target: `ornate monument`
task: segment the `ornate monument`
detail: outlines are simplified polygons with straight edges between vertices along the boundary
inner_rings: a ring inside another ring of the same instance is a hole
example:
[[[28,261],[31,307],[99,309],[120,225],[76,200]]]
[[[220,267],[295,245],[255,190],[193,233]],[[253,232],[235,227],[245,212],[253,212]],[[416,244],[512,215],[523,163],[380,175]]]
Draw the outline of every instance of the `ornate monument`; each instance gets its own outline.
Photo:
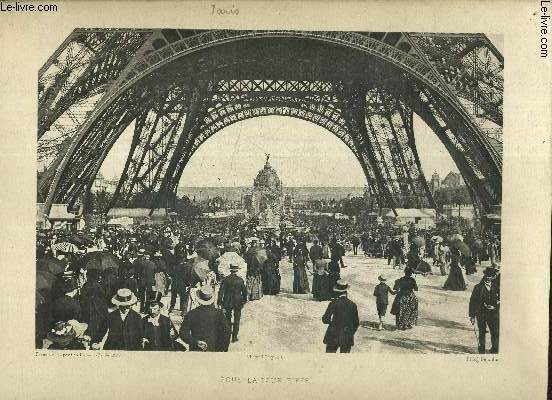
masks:
[[[259,219],[259,226],[269,228],[276,228],[279,226],[284,209],[284,198],[281,180],[269,162],[270,154],[266,154],[266,161],[264,167],[258,173],[254,180],[251,194],[245,196],[245,208],[249,218],[255,217]]]

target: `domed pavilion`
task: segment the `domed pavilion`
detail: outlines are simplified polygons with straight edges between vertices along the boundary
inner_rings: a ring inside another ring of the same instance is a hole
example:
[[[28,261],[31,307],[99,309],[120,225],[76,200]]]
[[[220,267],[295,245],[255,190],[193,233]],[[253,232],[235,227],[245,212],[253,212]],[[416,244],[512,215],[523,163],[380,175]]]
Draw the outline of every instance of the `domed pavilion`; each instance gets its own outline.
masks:
[[[269,162],[270,155],[267,153],[265,165],[258,173],[254,180],[251,195],[246,197],[246,202],[245,207],[249,217],[258,217],[260,227],[274,228],[278,227],[283,213],[284,199],[282,183],[276,172]]]

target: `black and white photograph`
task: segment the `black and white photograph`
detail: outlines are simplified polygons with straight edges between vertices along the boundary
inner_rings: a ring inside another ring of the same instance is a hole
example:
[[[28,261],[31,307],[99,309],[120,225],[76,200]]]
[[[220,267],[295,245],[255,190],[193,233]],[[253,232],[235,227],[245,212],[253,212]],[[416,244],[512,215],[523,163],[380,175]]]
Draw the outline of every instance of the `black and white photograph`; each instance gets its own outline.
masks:
[[[420,354],[501,354],[505,345],[500,346],[501,278],[517,274],[517,266],[502,263],[504,36],[498,33],[367,31],[194,29],[162,26],[158,28],[76,28],[45,57],[38,73],[37,108],[35,350],[194,352],[228,352],[266,354],[313,353]]]

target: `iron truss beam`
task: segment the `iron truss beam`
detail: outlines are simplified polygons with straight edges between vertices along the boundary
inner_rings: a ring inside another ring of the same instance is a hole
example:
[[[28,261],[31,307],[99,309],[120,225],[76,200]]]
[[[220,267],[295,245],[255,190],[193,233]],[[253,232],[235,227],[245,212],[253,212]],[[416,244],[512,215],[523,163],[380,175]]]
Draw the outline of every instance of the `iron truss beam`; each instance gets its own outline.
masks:
[[[457,164],[477,202],[484,208],[499,202],[502,161],[500,139],[489,139],[488,122],[492,124],[500,137],[502,120],[502,58],[484,35],[437,35],[388,32],[267,31],[105,30],[77,30],[46,63],[39,76],[39,132],[54,126],[61,132],[68,124],[72,126],[63,146],[49,145],[58,157],[40,181],[47,194],[46,209],[54,202],[73,202],[92,181],[111,147],[123,131],[134,121],[134,135],[130,153],[117,189],[116,202],[127,203],[136,190],[155,193],[157,198],[175,190],[184,168],[198,147],[209,137],[231,123],[261,115],[287,115],[307,120],[328,129],[348,145],[361,164],[373,195],[385,206],[434,206],[420,166],[413,135],[412,112],[419,114],[441,139]],[[328,60],[339,62],[339,77]]]

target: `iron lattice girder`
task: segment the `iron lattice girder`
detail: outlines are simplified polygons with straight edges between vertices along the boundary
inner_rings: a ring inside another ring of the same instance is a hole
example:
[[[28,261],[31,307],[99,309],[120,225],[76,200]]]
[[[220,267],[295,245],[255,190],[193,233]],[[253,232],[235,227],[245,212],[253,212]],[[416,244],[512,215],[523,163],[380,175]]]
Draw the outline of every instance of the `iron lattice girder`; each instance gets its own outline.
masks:
[[[40,138],[50,127],[70,106],[105,90],[105,85],[114,80],[129,63],[131,59],[150,34],[149,33],[129,31],[125,32],[73,32],[55,58],[49,60],[39,74],[38,138]]]
[[[421,88],[410,83],[395,94],[406,101],[439,138],[451,156],[459,170],[466,184],[474,196],[473,200],[479,209],[488,210],[494,205],[501,203],[501,170],[495,162],[493,156],[486,149],[485,138],[479,137],[470,131],[472,127],[452,111],[448,105],[435,93],[425,88]]]
[[[324,85],[328,91],[323,94],[328,103],[321,102],[318,97],[315,102],[305,87],[290,97],[289,85],[294,83],[280,82],[276,85],[270,86],[266,84],[265,88],[271,88],[276,91],[262,95],[256,92],[250,93],[244,92],[236,93],[230,97],[226,98],[227,102],[222,102],[216,91],[211,98],[211,104],[215,103],[215,107],[210,107],[199,129],[200,134],[194,139],[188,159],[203,142],[221,129],[233,123],[253,117],[265,115],[286,115],[302,119],[319,125],[327,129],[344,142],[358,159],[367,177],[371,192],[376,193],[377,189],[374,185],[375,181],[370,176],[366,161],[350,132],[340,110],[335,107],[338,102],[331,84],[319,82],[309,82],[310,88],[317,90]],[[176,175],[172,185],[173,189],[180,179],[180,175]],[[246,81],[241,83],[241,89],[251,88]],[[224,87],[225,83],[220,83],[218,87]],[[280,93],[276,90],[285,90]],[[182,162],[187,163],[187,159]]]
[[[186,93],[184,88],[175,86],[159,94],[152,108],[143,113],[136,121],[133,139],[127,160],[113,199],[113,205],[123,198],[123,204],[127,204],[136,188],[147,193],[154,192],[165,169],[168,161],[174,149],[176,141],[179,136],[183,118],[187,110],[184,104]]]
[[[436,35],[420,34],[409,34],[413,41],[436,69],[456,95],[472,103],[472,114],[477,117],[485,118],[502,127],[503,113],[503,73],[504,63],[502,57],[485,35],[458,35],[440,34]]]
[[[434,104],[446,104],[448,112],[454,113],[469,134],[477,136],[480,148],[497,167],[500,180],[501,157],[486,141],[481,142],[481,132],[444,78],[420,51],[418,46],[407,47],[410,34],[388,34],[341,32],[259,31],[211,31],[195,32],[187,35],[178,29],[178,36],[166,31],[146,30],[151,35],[148,39],[153,50],[134,57],[125,70],[110,87],[108,95],[104,96],[86,123],[82,125],[57,171],[46,202],[47,208],[55,198],[66,197],[63,193],[70,184],[73,192],[83,183],[75,183],[75,177],[64,169],[85,167],[86,174],[79,174],[79,179],[94,179],[89,174],[98,168],[117,134],[108,137],[113,130],[104,130],[104,135],[97,132],[95,124],[106,124],[98,119],[109,114],[108,109],[118,106],[118,98],[140,86],[145,94],[150,89],[142,83],[149,81],[149,85],[154,80],[178,79],[186,74],[188,82],[198,76],[208,80],[235,73],[240,70],[244,73],[249,70],[247,66],[269,66],[275,57],[270,46],[260,46],[257,56],[264,57],[264,61],[259,59],[248,59],[245,55],[237,57],[235,64],[230,56],[243,45],[261,40],[270,40],[282,44],[294,40],[298,43],[313,45],[330,53],[338,50],[349,56],[344,58],[353,60],[351,70],[338,68],[345,80],[350,72],[361,73],[356,65],[368,65],[368,61],[363,61],[359,58],[361,54],[369,55],[374,69],[380,75],[373,80],[387,80],[386,84],[397,79],[413,82],[439,94],[440,101]],[[299,62],[299,57],[292,55],[297,59],[295,65],[292,58],[271,68],[265,69],[268,77],[283,65],[288,66],[282,74],[294,75],[294,68],[303,69],[313,76],[320,70],[318,63],[328,62],[316,57]],[[86,136],[95,131],[94,140],[98,146],[109,146],[95,153],[100,155],[94,164],[90,160],[90,152],[86,144],[83,152],[77,150],[80,144],[87,142]],[[268,78],[253,93],[261,93],[265,89],[274,83]],[[176,63],[184,60],[194,60],[191,68],[185,69]],[[153,35],[161,35],[167,38],[166,43],[151,40]],[[226,48],[230,50],[226,61],[219,57]],[[366,165],[373,154],[361,154]],[[312,97],[324,98],[326,94],[321,90]],[[134,103],[144,107],[144,101],[134,99]],[[318,68],[304,69],[303,65],[309,64]],[[174,73],[168,74],[168,67],[173,67]],[[174,185],[174,179],[163,185]],[[221,98],[229,93],[220,91]],[[69,184],[65,182],[66,178],[74,182]],[[375,177],[370,168],[371,180]],[[186,164],[179,163],[179,170]],[[278,54],[283,59],[287,54]],[[205,108],[200,115],[209,111]],[[198,117],[193,126],[202,118]],[[134,114],[138,114],[140,110],[135,110]],[[264,69],[257,69],[257,74]],[[284,79],[290,84],[291,79]],[[79,159],[74,158],[78,152]],[[384,72],[389,75],[383,77]],[[193,146],[193,142],[186,145]]]
[[[382,169],[386,174],[385,179],[390,185],[390,190],[401,206],[408,208],[413,207],[436,207],[430,192],[418,158],[414,138],[412,122],[412,110],[381,88],[376,88],[367,92],[366,99],[366,114],[367,132],[373,145],[377,150],[375,154]]]

